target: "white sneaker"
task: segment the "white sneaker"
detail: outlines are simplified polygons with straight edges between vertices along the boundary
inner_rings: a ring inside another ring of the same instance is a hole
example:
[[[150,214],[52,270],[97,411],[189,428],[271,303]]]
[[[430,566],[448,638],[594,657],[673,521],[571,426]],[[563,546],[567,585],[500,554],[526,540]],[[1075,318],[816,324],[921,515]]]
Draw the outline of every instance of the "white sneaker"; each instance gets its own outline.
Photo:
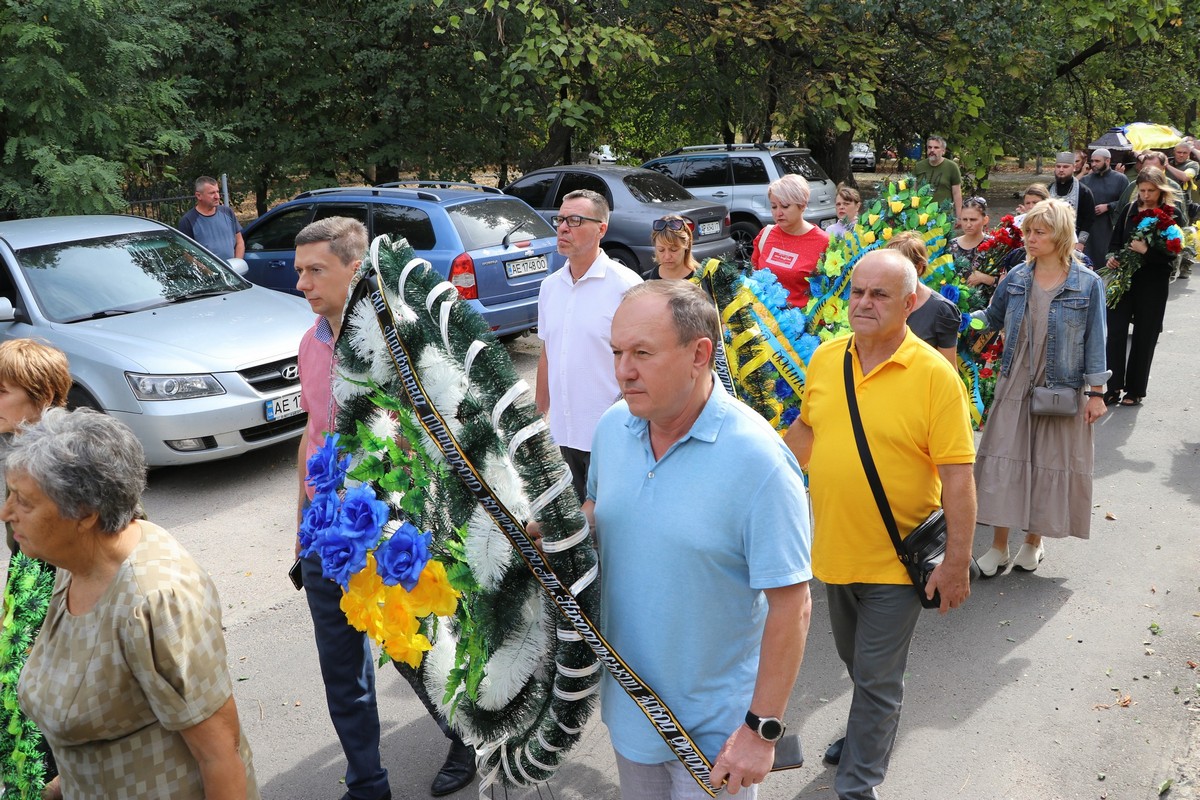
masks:
[[[993,547],[976,561],[982,578],[990,578],[999,574],[1009,563],[1010,559],[1007,550],[1003,551]]]
[[[1017,555],[1013,561],[1014,568],[1028,572],[1032,572],[1036,570],[1044,557],[1044,546],[1040,543],[1035,547],[1027,543],[1023,543],[1020,548]]]

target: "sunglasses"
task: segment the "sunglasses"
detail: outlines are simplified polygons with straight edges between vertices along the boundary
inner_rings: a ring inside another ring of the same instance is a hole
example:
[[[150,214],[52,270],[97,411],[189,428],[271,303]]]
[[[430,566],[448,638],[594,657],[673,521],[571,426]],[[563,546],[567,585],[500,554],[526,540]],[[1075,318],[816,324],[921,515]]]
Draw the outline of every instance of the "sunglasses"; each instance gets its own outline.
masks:
[[[681,219],[658,219],[653,221],[652,226],[652,231],[659,232],[668,229],[675,231],[682,231],[686,226],[686,221]]]
[[[988,205],[986,199],[982,197],[977,196],[966,199],[962,202],[963,207],[976,207],[986,211]]]
[[[574,215],[566,216],[556,215],[551,218],[552,225],[556,228],[562,225],[564,221],[571,228],[579,228],[584,221],[600,223],[604,221],[597,218],[579,215]]]

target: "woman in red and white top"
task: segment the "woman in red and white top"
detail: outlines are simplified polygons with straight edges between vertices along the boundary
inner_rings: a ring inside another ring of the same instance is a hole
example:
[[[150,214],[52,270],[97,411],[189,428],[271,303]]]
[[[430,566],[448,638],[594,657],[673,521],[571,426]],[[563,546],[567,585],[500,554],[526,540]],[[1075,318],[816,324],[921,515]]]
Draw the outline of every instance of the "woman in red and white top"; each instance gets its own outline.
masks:
[[[754,269],[770,269],[789,293],[788,305],[803,309],[810,299],[808,279],[829,242],[829,234],[803,218],[811,194],[809,184],[801,175],[789,174],[769,184],[768,193],[774,223],[763,228],[755,239],[751,260]]]

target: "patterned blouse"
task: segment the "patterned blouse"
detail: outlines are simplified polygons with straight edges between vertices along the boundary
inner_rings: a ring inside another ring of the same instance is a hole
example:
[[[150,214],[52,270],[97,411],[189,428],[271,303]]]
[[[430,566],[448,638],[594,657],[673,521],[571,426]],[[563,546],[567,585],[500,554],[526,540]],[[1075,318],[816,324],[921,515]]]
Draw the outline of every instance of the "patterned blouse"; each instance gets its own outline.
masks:
[[[204,800],[200,770],[180,731],[201,723],[218,711],[233,694],[221,624],[221,608],[214,583],[172,536],[152,523],[140,521],[142,537],[99,602],[89,611],[75,616],[65,607],[72,574],[60,568],[46,619],[18,683],[22,708],[40,727],[57,759],[64,796],[73,800],[134,800],[138,798],[170,798],[174,800]],[[247,774],[247,797],[252,800],[259,798],[249,746],[243,733],[239,746]]]

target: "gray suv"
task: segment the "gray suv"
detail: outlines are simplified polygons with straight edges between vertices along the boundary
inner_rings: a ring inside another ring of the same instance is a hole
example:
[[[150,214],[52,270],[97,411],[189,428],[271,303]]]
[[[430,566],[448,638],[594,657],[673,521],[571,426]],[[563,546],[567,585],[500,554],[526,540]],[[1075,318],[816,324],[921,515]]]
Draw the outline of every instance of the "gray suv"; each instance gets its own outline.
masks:
[[[767,192],[768,185],[787,173],[799,174],[810,183],[811,195],[805,218],[825,228],[836,219],[834,204],[836,187],[805,148],[776,149],[756,144],[685,146],[645,163],[643,167],[660,172],[672,178],[697,197],[723,203],[729,208],[731,221],[730,235],[738,244],[740,256],[748,260],[753,240],[762,227],[773,222]]]

